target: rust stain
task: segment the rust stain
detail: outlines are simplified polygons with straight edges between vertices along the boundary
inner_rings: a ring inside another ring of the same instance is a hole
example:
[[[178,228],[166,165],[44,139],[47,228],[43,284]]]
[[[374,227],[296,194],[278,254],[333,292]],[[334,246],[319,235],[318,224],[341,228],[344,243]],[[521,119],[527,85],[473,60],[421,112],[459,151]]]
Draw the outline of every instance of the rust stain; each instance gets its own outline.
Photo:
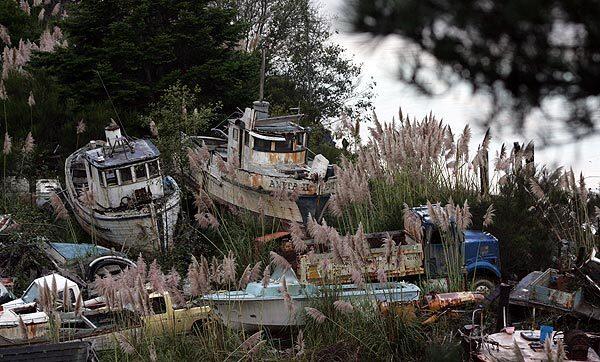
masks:
[[[250,185],[254,188],[262,188],[262,175],[258,174],[252,174],[250,177]]]
[[[450,292],[452,293],[447,293],[431,294],[426,296],[427,308],[433,311],[436,311],[444,308],[460,306],[467,303],[475,302],[480,301],[484,299],[483,295],[479,293],[469,292]]]
[[[290,164],[301,164],[305,162],[305,151],[301,152],[283,153],[277,153],[273,152],[267,153],[268,161],[271,164],[277,164],[281,163]]]
[[[574,299],[572,294],[563,292],[558,290],[551,290],[549,293],[549,297],[548,299],[556,304],[564,307],[568,309],[572,308],[574,304]]]

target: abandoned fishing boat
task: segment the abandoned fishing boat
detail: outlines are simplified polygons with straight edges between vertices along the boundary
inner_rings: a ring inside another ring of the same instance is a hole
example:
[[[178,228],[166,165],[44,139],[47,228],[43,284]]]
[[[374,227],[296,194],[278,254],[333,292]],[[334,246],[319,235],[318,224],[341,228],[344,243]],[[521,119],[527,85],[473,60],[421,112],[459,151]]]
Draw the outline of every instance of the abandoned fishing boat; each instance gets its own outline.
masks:
[[[300,284],[294,272],[290,268],[285,271],[279,268],[273,273],[267,286],[263,286],[262,282],[252,282],[248,284],[245,290],[221,292],[203,296],[203,300],[209,303],[216,314],[224,324],[232,328],[239,329],[253,330],[261,327],[280,328],[305,324],[305,316],[304,307],[310,306],[310,301],[320,297],[326,287],[340,299],[357,303],[370,302],[410,302],[418,300],[421,291],[416,285],[403,282],[392,282],[384,284],[376,283],[366,283],[363,289],[351,284],[335,286],[320,286]],[[283,284],[284,278],[287,291],[290,297],[288,301],[285,300]]]
[[[106,141],[92,141],[68,157],[65,165],[66,197],[78,221],[87,232],[109,242],[127,247],[134,246],[149,250],[167,249],[172,238],[180,209],[179,187],[173,178],[162,174],[159,160],[160,152],[150,140],[134,140],[122,136],[120,128],[114,122],[105,129]]]
[[[211,197],[221,203],[232,205],[260,214],[284,220],[306,223],[309,215],[319,220],[333,191],[335,183],[333,167],[323,155],[316,155],[311,162],[307,157],[307,146],[310,129],[298,125],[302,115],[298,114],[276,117],[269,117],[269,103],[264,101],[255,101],[253,108],[246,108],[243,114],[238,114],[229,120],[225,131],[217,130],[223,137],[212,137],[194,136],[190,137],[193,150],[198,159],[187,178],[196,189],[202,189]]]

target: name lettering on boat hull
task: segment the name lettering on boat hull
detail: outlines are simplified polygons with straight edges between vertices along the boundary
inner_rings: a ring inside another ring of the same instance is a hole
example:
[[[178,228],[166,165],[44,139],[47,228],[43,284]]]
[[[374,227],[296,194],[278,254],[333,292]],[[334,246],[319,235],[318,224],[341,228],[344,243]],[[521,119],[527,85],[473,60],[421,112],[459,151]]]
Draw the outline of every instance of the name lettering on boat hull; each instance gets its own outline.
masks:
[[[305,192],[309,192],[310,188],[308,183],[302,183],[286,181],[270,179],[269,188],[274,189],[279,189],[279,190],[283,189],[291,191],[298,189],[301,191]]]

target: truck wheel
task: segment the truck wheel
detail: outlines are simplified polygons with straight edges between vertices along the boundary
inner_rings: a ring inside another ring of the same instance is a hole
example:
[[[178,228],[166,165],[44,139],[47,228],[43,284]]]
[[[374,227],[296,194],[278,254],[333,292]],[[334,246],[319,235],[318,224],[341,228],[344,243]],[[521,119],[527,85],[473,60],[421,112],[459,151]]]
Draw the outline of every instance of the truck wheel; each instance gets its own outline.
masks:
[[[494,281],[487,277],[482,276],[476,278],[473,285],[473,291],[484,295],[488,295],[492,293],[492,291],[496,288],[496,284]]]

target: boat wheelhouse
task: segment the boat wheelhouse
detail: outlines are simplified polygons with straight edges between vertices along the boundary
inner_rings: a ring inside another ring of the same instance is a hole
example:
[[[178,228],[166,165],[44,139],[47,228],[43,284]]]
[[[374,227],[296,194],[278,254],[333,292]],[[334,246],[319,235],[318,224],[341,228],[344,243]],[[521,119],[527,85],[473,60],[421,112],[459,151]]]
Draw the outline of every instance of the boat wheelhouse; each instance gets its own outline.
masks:
[[[310,215],[319,220],[334,188],[335,179],[332,166],[324,156],[316,155],[312,161],[308,159],[308,144],[310,129],[300,125],[301,114],[272,117],[268,115],[269,103],[264,101],[256,101],[253,108],[246,108],[245,112],[229,119],[225,132],[219,130],[224,137],[190,137],[197,149],[204,148],[211,152],[208,161],[202,163],[200,170],[192,170],[191,178],[195,185],[203,189],[212,197],[223,203],[234,205],[253,212],[285,220],[306,223]]]
[[[127,247],[133,246],[144,249],[167,249],[172,238],[180,209],[180,198],[178,186],[173,178],[161,174],[160,153],[150,140],[131,140],[122,136],[120,128],[114,123],[105,128],[106,141],[93,141],[69,156],[65,164],[66,191],[67,199],[71,206],[78,221],[86,231],[104,240]]]

